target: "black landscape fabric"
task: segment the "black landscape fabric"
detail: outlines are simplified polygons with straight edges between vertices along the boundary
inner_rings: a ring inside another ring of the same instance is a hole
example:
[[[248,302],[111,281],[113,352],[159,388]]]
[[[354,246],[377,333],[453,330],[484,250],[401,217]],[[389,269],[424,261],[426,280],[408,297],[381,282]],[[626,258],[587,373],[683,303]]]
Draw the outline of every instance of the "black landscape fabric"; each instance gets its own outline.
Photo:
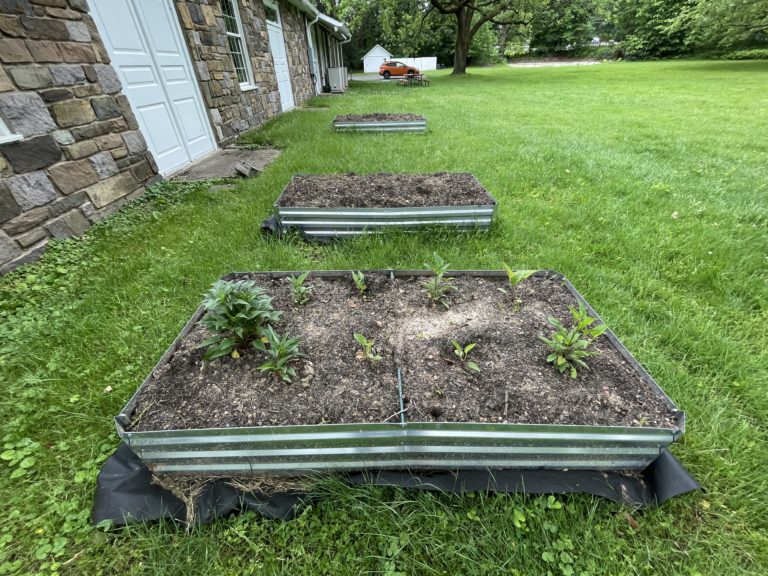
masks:
[[[458,493],[481,491],[538,494],[587,493],[632,506],[659,505],[671,497],[702,488],[672,454],[664,450],[657,459],[638,475],[628,476],[612,472],[592,471],[504,470],[472,471],[439,471],[419,474],[403,471],[357,472],[343,475],[349,483],[397,486],[415,489]],[[128,446],[123,443],[105,463],[98,477],[92,521],[95,525],[108,520],[116,526],[169,518],[185,521],[187,517],[185,504],[167,490],[152,483],[152,474]],[[222,479],[206,484],[196,501],[195,523],[205,524],[241,511],[255,511],[267,518],[289,520],[301,510],[301,503],[309,500],[309,494],[293,492],[271,494],[243,493]]]

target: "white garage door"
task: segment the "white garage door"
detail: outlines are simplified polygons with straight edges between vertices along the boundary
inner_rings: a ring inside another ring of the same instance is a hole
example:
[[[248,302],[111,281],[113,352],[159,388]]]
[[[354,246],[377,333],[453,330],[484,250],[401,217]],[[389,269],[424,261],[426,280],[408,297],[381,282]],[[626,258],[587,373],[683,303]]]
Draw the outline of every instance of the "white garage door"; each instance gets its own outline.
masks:
[[[282,27],[278,8],[275,4],[267,0],[264,1],[270,47],[273,58],[275,71],[281,102],[281,107],[282,111],[287,111],[291,109],[295,106],[293,95]]]
[[[93,15],[118,75],[123,84],[123,90],[132,105],[142,132],[162,174],[168,174],[216,148],[196,81],[181,35],[177,18],[172,3],[166,0],[90,0]]]

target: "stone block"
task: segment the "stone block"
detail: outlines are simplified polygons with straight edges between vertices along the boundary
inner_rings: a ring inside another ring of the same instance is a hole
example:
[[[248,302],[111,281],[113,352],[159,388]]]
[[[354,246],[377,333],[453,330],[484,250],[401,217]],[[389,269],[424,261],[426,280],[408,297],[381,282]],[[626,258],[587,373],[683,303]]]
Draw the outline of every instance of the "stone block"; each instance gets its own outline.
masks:
[[[79,11],[71,10],[66,8],[48,7],[45,11],[47,15],[53,18],[74,20],[78,20],[82,19],[82,15]]]
[[[184,28],[188,29],[192,29],[193,25],[188,8],[186,2],[176,2],[176,6]]]
[[[22,16],[21,23],[27,31],[27,37],[31,39],[52,40],[65,40],[69,39],[69,33],[65,21],[46,18],[38,18]]]
[[[39,63],[53,63],[62,62],[63,58],[57,43],[53,41],[37,40],[38,41],[29,40],[26,45],[35,61]]]
[[[128,151],[126,147],[124,146],[120,146],[120,147],[115,149],[111,151],[112,157],[116,160],[126,157],[128,155]]]
[[[21,209],[8,189],[4,181],[0,181],[0,224],[8,221],[17,216],[21,213]]]
[[[216,27],[216,19],[214,14],[213,9],[210,5],[202,5],[201,8],[206,25],[212,28]]]
[[[207,63],[203,61],[196,63],[199,79],[202,81],[209,81],[211,78]]]
[[[86,140],[65,147],[65,153],[70,160],[75,160],[89,156],[97,152],[98,150],[96,143],[91,140]]]
[[[8,128],[13,132],[27,137],[47,133],[57,128],[44,102],[38,94],[31,92],[8,92],[0,95],[0,114],[4,119]]]
[[[91,42],[91,36],[87,26],[83,21],[66,21],[65,26],[69,33],[69,37],[72,41],[79,42]]]
[[[51,135],[58,144],[62,145],[66,145],[73,144],[75,140],[71,132],[67,130],[58,130],[51,133]]]
[[[143,160],[130,168],[132,174],[137,182],[144,182],[150,178],[155,175],[155,173],[147,160]]]
[[[61,49],[63,56],[65,62],[76,63],[93,63],[97,61],[95,53],[93,49],[89,44],[81,43],[68,42],[66,43],[61,43]]]
[[[93,67],[100,85],[104,93],[109,94],[114,94],[120,92],[122,87],[118,77],[111,65],[99,64],[95,64]]]
[[[90,187],[86,191],[93,205],[99,209],[133,192],[138,186],[130,173],[124,173],[100,182]]]
[[[67,0],[30,0],[32,4],[37,4],[43,6],[63,8],[67,6]]]
[[[83,85],[73,86],[73,92],[75,96],[79,98],[83,98],[101,94],[102,92],[100,86],[97,84],[87,84]]]
[[[13,37],[25,37],[25,32],[21,24],[20,19],[16,16],[4,15],[0,15],[0,31],[4,36]]]
[[[83,70],[88,81],[93,83],[97,82],[98,78],[97,77],[93,65],[84,65]]]
[[[49,206],[51,217],[56,217],[82,205],[88,201],[87,193],[82,189],[81,191],[59,199],[51,204]]]
[[[50,87],[53,81],[51,74],[47,67],[42,67],[25,66],[21,67],[13,67],[9,69],[12,77],[18,87],[25,90],[32,90]]]
[[[17,258],[23,254],[17,243],[6,234],[0,230],[0,264],[5,264]]]
[[[72,131],[74,137],[77,141],[88,140],[107,134],[113,131],[110,121],[103,121],[101,122],[97,122],[81,127],[73,128]]]
[[[56,103],[52,107],[53,114],[59,126],[65,128],[89,123],[97,119],[92,108],[87,100],[70,100]]]
[[[147,149],[147,144],[141,132],[137,130],[135,131],[126,132],[122,135],[129,153],[133,154],[142,152]]]
[[[121,116],[121,112],[115,98],[110,96],[106,96],[99,98],[94,98],[90,101],[98,120],[105,120]]]
[[[5,92],[14,89],[14,86],[7,74],[2,66],[0,66],[0,92]]]
[[[79,210],[73,210],[60,218],[49,223],[45,227],[54,238],[61,239],[81,235],[87,230],[90,225],[88,221]]]
[[[107,150],[111,150],[119,147],[123,145],[123,141],[120,134],[105,134],[94,139],[100,151]]]
[[[23,248],[27,248],[35,244],[41,240],[48,237],[48,235],[45,229],[39,228],[16,238],[18,242]]]
[[[100,152],[90,157],[89,160],[100,180],[103,180],[118,173],[119,171],[118,167],[110,152]]]
[[[31,15],[33,12],[28,0],[0,0],[0,13],[11,14],[18,14]]]
[[[62,153],[56,141],[49,135],[44,135],[0,145],[0,149],[16,174],[21,174],[48,167],[60,160]]]
[[[68,195],[85,188],[95,183],[99,180],[98,176],[91,163],[87,160],[81,160],[62,163],[51,168],[48,172],[50,178],[63,194]]]
[[[47,204],[55,199],[57,195],[53,185],[44,172],[38,171],[16,176],[6,179],[6,183],[17,204],[24,210],[29,210],[35,207]]]
[[[16,63],[31,62],[33,59],[31,54],[28,49],[24,40],[18,39],[0,39],[0,61],[7,63]]]
[[[46,90],[39,92],[40,96],[47,102],[51,103],[70,99],[74,96],[72,90],[65,88],[53,88],[55,89]]]
[[[51,73],[55,84],[58,86],[70,86],[84,83],[86,79],[82,66],[61,64],[63,65],[53,65],[49,67]]]
[[[71,9],[77,10],[81,12],[88,12],[88,7],[87,0],[69,0],[69,5]]]
[[[205,20],[202,12],[200,8],[197,4],[189,3],[187,5],[189,10],[190,16],[193,23],[199,25],[205,25]]]
[[[47,206],[46,206],[23,212],[18,216],[7,222],[3,228],[7,233],[14,236],[24,232],[48,220],[50,212]]]

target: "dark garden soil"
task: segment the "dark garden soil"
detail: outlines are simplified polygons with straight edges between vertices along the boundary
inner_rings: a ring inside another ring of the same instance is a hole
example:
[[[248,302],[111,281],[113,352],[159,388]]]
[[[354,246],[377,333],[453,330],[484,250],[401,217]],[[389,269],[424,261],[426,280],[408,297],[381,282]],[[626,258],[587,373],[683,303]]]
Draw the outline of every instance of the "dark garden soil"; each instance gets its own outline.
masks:
[[[464,173],[408,174],[377,173],[373,174],[305,175],[294,175],[277,202],[278,207],[339,208],[385,208],[482,205],[496,205],[495,201],[473,175]]]
[[[568,307],[577,303],[558,279],[532,276],[520,286],[521,308],[517,310],[505,279],[460,277],[454,280],[458,290],[450,295],[448,308],[430,304],[420,284],[423,278],[390,278],[372,273],[367,275],[368,294],[361,300],[350,277],[335,279],[309,278],[313,291],[309,304],[294,306],[286,280],[254,275],[253,279],[274,297],[273,306],[284,312],[275,330],[301,336],[301,350],[306,356],[295,365],[298,375],[290,385],[257,370],[264,359],[255,349],[242,350],[240,359],[224,357],[205,363],[198,344],[210,334],[198,322],[167,363],[157,370],[139,396],[132,418],[134,431],[300,424],[397,422],[399,408],[396,367],[402,370],[407,422],[490,422],[636,426],[674,428],[673,413],[603,336],[596,342],[600,355],[588,359],[590,370],[582,370],[575,381],[546,363],[547,349],[538,336],[552,334],[547,318],[554,315],[568,325],[570,318]],[[464,367],[454,354],[451,340],[477,344],[468,357],[480,366],[480,374]],[[376,340],[375,351],[384,357],[380,362],[361,359],[354,331]]]
[[[425,121],[424,117],[420,115],[410,114],[371,113],[369,114],[359,114],[337,115],[334,120],[335,123],[364,123],[414,121]]]

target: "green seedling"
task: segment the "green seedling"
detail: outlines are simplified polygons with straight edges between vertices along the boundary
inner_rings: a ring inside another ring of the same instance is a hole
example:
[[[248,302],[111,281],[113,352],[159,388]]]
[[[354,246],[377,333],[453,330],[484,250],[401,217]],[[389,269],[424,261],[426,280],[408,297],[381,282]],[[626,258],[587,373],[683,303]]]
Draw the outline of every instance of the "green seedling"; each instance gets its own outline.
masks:
[[[282,313],[273,309],[271,304],[272,298],[268,296],[252,281],[243,280],[237,281],[220,280],[204,295],[203,306],[206,312],[201,323],[215,334],[198,345],[206,348],[203,358],[208,361],[228,354],[235,358],[239,357],[239,350],[254,339],[261,336],[266,326],[277,321]]]
[[[459,359],[463,365],[467,368],[477,372],[481,371],[480,367],[473,361],[469,361],[468,358],[469,353],[476,347],[476,343],[470,343],[464,346],[456,340],[450,340],[454,348],[454,353]]]
[[[360,271],[354,272],[354,270],[351,274],[354,283],[361,297],[364,297],[365,291],[367,290],[367,286],[365,283],[365,279],[364,274]]]
[[[525,280],[538,271],[536,270],[512,270],[508,265],[504,264],[503,265],[508,277],[508,281],[514,300],[514,310],[515,312],[519,311],[522,301],[519,294],[519,285]],[[499,289],[506,293],[506,290],[501,288]]]
[[[557,329],[549,338],[540,337],[552,351],[547,357],[547,362],[551,363],[558,369],[561,374],[569,371],[571,378],[575,379],[578,375],[577,366],[581,368],[588,368],[584,359],[598,354],[598,352],[588,350],[596,338],[605,332],[606,326],[602,324],[589,328],[596,320],[588,315],[584,306],[581,302],[578,308],[569,307],[573,322],[571,329],[567,328],[554,317],[549,317],[548,322]]]
[[[294,303],[298,305],[303,305],[307,303],[311,295],[312,286],[308,285],[303,285],[309,274],[309,272],[307,271],[300,275],[287,277],[286,280],[291,284],[292,295]]]
[[[268,360],[259,366],[260,371],[269,371],[281,379],[286,382],[291,383],[296,374],[295,370],[290,364],[302,356],[299,350],[300,338],[286,335],[282,337],[275,332],[271,326],[267,326],[261,339],[254,342],[253,347],[266,354]]]
[[[422,285],[425,289],[429,298],[435,303],[439,303],[447,308],[449,307],[444,297],[450,292],[458,289],[452,284],[450,279],[445,278],[445,274],[449,267],[449,263],[445,262],[443,258],[435,252],[433,256],[432,262],[425,262],[424,266],[433,272],[434,276],[423,282]]]
[[[362,349],[360,353],[364,359],[371,361],[380,361],[384,358],[382,356],[374,353],[373,348],[376,339],[368,339],[363,335],[358,333],[354,333],[353,335],[355,339],[360,345]]]

